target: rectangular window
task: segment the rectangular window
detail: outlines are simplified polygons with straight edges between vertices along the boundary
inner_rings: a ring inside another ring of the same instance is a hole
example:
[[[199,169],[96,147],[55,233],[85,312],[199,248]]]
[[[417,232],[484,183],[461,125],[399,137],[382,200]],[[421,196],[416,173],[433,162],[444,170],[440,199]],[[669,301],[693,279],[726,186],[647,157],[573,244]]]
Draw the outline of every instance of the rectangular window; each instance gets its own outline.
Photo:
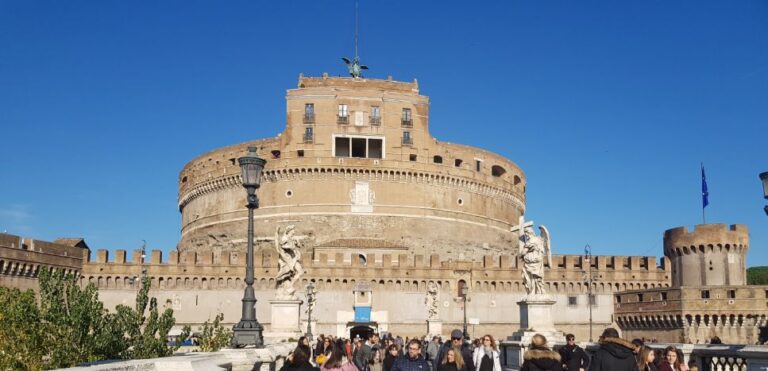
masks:
[[[334,137],[334,156],[337,157],[369,158],[380,159],[384,157],[384,152],[383,139],[378,138],[359,137]]]
[[[731,299],[735,299],[736,297],[736,290],[728,290],[728,298]]]
[[[620,303],[622,302],[622,298],[621,295],[617,295],[615,297],[616,299],[616,303]]]
[[[409,131],[405,131],[403,132],[402,143],[404,145],[410,145],[413,143],[412,140],[411,134]]]
[[[476,159],[476,171],[479,172],[481,171],[481,167],[482,161]]]
[[[412,124],[411,110],[408,108],[403,108],[402,113],[402,126],[410,127]]]
[[[348,117],[348,106],[345,104],[340,104],[338,107],[338,116],[341,117]]]
[[[637,294],[638,302],[643,302],[644,297],[643,294]]]
[[[568,305],[571,306],[576,306],[578,303],[577,297],[575,296],[568,296]]]
[[[383,145],[382,146],[383,142],[381,139],[368,139],[368,158],[374,158],[381,159],[383,153],[382,149]]]
[[[313,124],[315,120],[314,111],[314,104],[312,103],[306,103],[305,106],[304,117],[303,119],[305,124]]]
[[[335,140],[335,157],[350,157],[350,138],[342,137],[336,137]]]
[[[309,143],[313,142],[313,127],[305,127],[304,140],[304,142]]]
[[[710,298],[710,294],[709,290],[701,290],[701,298],[704,299],[708,299]]]
[[[381,118],[380,107],[376,106],[372,106],[371,108],[370,121],[371,125],[379,125],[381,122]]]
[[[667,299],[667,292],[661,292],[661,300],[666,301]]]

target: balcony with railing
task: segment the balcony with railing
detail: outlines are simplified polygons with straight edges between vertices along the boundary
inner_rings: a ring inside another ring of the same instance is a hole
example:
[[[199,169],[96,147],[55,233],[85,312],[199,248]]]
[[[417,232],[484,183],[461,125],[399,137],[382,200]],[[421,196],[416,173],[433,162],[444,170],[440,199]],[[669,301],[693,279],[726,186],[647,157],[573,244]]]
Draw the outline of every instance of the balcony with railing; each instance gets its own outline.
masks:
[[[402,145],[406,146],[410,146],[413,145],[413,141],[411,137],[402,137]]]
[[[303,117],[303,120],[304,124],[314,124],[315,122],[315,117],[314,113],[305,113]]]
[[[412,127],[413,125],[412,121],[409,117],[408,119],[401,119],[401,123],[402,127]]]
[[[313,133],[304,133],[303,138],[304,143],[313,143]]]
[[[379,116],[370,116],[370,125],[380,125],[381,123],[381,117]]]
[[[337,124],[345,124],[343,125],[349,124],[349,116],[337,116]]]

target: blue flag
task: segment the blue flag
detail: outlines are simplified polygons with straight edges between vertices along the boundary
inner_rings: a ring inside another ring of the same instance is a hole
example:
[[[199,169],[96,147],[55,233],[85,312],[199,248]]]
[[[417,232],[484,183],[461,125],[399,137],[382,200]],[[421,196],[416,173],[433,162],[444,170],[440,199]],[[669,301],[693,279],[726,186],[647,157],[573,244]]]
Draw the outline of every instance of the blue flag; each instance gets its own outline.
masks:
[[[708,190],[706,180],[705,171],[702,163],[701,169],[701,173],[702,181],[701,179],[702,195],[702,203],[704,209],[709,203],[708,200]]]

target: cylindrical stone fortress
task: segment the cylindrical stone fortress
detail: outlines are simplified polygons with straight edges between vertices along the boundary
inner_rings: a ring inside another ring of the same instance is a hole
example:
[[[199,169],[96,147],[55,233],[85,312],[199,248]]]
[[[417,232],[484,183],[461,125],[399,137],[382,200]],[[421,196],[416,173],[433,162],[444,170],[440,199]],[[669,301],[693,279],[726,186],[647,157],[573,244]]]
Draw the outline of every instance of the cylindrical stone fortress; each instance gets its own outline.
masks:
[[[738,224],[728,226],[723,224],[704,224],[696,226],[693,232],[688,232],[687,227],[680,227],[667,230],[664,235],[664,255],[670,258],[672,265],[672,287],[725,286],[746,285],[746,256],[749,246],[749,235],[747,226]]]
[[[509,251],[518,245],[509,230],[525,211],[525,175],[516,164],[498,155],[477,148],[438,141],[429,134],[429,99],[418,92],[418,84],[384,80],[330,77],[310,78],[301,76],[298,88],[287,91],[287,125],[285,131],[276,137],[229,146],[205,154],[189,162],[179,174],[179,208],[182,215],[182,234],[178,249],[182,251],[215,251],[244,249],[246,234],[245,192],[242,187],[236,158],[245,154],[247,146],[256,145],[267,162],[259,195],[262,207],[256,211],[256,236],[263,248],[270,247],[277,226],[295,224],[298,235],[305,235],[308,246],[342,246],[351,240],[363,241],[366,246],[376,245],[406,248],[413,253],[453,253],[458,259]]]

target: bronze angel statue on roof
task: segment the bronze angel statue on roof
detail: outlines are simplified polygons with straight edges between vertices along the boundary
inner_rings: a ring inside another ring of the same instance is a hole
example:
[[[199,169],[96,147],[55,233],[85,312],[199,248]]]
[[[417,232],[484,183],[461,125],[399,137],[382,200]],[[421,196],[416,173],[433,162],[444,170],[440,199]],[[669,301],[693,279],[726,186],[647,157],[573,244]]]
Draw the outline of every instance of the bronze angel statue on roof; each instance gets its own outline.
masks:
[[[355,56],[351,62],[349,58],[343,57],[342,59],[346,64],[350,74],[353,78],[357,78],[362,77],[362,70],[366,70],[369,68],[365,65],[360,65],[360,61],[358,56]]]

